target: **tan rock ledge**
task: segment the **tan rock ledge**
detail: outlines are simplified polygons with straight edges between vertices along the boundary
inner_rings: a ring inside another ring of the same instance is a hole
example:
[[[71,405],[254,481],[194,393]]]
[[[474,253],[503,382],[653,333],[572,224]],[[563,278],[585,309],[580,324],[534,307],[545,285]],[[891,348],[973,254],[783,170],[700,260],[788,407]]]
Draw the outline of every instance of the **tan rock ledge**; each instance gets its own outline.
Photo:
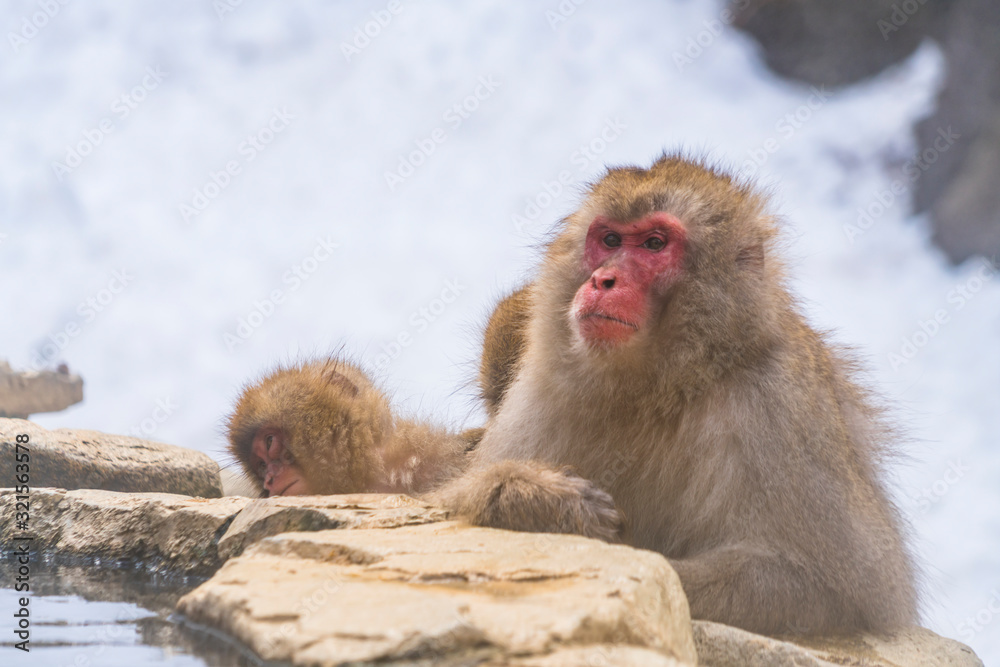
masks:
[[[26,419],[31,414],[60,411],[83,400],[83,381],[79,375],[58,371],[13,371],[5,360],[0,360],[0,416]]]
[[[30,521],[26,532],[34,537],[32,548],[62,555],[96,557],[109,561],[123,559],[146,561],[177,572],[209,575],[221,565],[217,550],[219,535],[229,523],[251,500],[244,498],[224,498],[208,499],[169,494],[129,494],[99,490],[72,490],[43,488],[32,490],[30,496]],[[16,502],[14,489],[0,489],[0,549],[14,548],[13,538],[15,534],[23,535],[25,531],[15,529]]]
[[[445,520],[447,512],[407,496],[373,494],[285,497],[258,500],[242,497],[207,499],[170,494],[148,493],[131,494],[98,490],[72,490],[33,487],[30,497],[30,520],[27,533],[33,536],[32,548],[54,554],[115,559],[147,560],[182,573],[212,574],[229,557],[255,541],[278,533],[336,528],[390,528]],[[15,490],[0,488],[0,549],[16,548],[13,537],[17,532]]]
[[[908,629],[889,637],[862,636],[833,639],[821,638],[797,638],[792,642],[758,635],[725,625],[704,621],[695,621],[693,625],[700,665],[707,667],[833,667],[846,665],[853,667],[983,667],[983,663],[968,646],[954,640],[943,638],[926,629],[917,627]]]
[[[29,421],[17,419],[0,419],[0,460],[14,462],[15,437],[20,434],[29,435],[30,481],[32,487],[55,487],[67,489],[102,489],[111,491],[172,493],[200,497],[221,497],[222,489],[218,464],[208,456],[197,451],[127,436],[103,434],[95,431],[62,429],[49,431]]]
[[[259,541],[242,556],[231,560],[211,579],[180,600],[178,610],[192,620],[234,635],[265,660],[283,660],[298,665],[337,665],[370,662],[432,660],[432,664],[489,664],[570,665],[589,656],[606,665],[695,665],[696,658],[687,603],[676,574],[661,555],[574,536],[507,532],[445,522],[388,529],[361,529],[282,534]]]
[[[448,518],[448,512],[404,495],[357,494],[330,496],[285,496],[254,500],[237,516],[220,541],[218,549],[223,560],[239,555],[248,546],[268,536],[289,532],[305,532],[329,529],[389,528],[443,521]]]

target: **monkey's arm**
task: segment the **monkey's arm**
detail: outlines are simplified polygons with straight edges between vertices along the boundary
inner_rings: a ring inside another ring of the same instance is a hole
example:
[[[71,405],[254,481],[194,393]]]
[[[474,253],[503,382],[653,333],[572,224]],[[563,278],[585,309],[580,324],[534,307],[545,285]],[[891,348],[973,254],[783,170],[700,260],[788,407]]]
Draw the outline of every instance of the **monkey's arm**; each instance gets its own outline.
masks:
[[[372,490],[382,492],[420,494],[440,486],[447,481],[456,478],[467,466],[467,452],[473,448],[482,434],[475,430],[466,431],[459,434],[423,422],[401,419],[397,419],[393,431],[385,444],[377,450],[383,468],[383,482]]]
[[[483,349],[478,378],[481,395],[490,418],[496,414],[503,399],[517,372],[523,352],[526,336],[525,329],[529,320],[531,284],[514,292],[499,302],[490,317],[484,333]]]
[[[610,495],[590,482],[575,475],[567,469],[556,469],[539,462],[507,460],[471,469],[426,497],[430,502],[443,506],[467,518],[473,525],[530,532],[572,533],[616,543],[622,540],[623,523]]]

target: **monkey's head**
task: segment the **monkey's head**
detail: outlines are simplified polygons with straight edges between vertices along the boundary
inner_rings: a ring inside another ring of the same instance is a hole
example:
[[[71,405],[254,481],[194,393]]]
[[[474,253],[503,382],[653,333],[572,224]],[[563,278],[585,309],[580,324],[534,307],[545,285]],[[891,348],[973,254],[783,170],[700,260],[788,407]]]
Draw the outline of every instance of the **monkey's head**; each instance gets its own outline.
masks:
[[[380,465],[376,450],[391,427],[392,418],[387,401],[358,368],[343,361],[331,359],[279,369],[245,389],[228,421],[229,451],[267,495],[291,495],[352,493],[371,488]]]
[[[541,279],[556,284],[551,303],[537,304],[536,314],[550,312],[566,314],[547,334],[566,337],[570,348],[591,358],[608,360],[620,368],[622,360],[642,361],[671,359],[675,364],[692,355],[698,356],[701,369],[706,355],[720,361],[743,354],[741,339],[760,341],[760,336],[740,336],[741,328],[766,326],[769,299],[781,298],[779,266],[764,258],[775,231],[774,221],[765,211],[765,198],[727,174],[677,155],[665,155],[649,168],[614,168],[592,187],[581,209],[566,219],[566,226],[549,248],[550,259]]]

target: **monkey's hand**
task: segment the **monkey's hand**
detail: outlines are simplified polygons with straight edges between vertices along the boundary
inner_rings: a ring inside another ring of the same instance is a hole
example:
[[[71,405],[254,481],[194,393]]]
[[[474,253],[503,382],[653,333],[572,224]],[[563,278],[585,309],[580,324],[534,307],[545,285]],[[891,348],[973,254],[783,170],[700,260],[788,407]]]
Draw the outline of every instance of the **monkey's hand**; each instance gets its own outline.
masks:
[[[624,523],[610,495],[591,482],[580,477],[567,468],[553,468],[541,463],[509,460],[483,467],[475,467],[427,497],[430,501],[444,506],[467,518],[473,524],[488,527],[531,532],[569,533],[615,542],[621,542]]]

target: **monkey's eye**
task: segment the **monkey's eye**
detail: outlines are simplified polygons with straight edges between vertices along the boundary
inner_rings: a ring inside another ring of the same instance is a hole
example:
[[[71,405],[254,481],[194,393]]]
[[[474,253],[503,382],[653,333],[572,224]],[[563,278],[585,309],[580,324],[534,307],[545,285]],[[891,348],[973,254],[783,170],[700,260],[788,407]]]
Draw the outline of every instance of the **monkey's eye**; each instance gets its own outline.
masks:
[[[651,237],[645,241],[642,246],[652,251],[656,252],[662,249],[666,245],[666,241],[658,237]]]
[[[269,451],[274,440],[274,436],[272,435],[268,435],[265,440],[265,443],[266,451],[270,452]]]
[[[602,239],[605,245],[610,248],[619,247],[622,241],[621,237],[615,233],[609,233]]]

